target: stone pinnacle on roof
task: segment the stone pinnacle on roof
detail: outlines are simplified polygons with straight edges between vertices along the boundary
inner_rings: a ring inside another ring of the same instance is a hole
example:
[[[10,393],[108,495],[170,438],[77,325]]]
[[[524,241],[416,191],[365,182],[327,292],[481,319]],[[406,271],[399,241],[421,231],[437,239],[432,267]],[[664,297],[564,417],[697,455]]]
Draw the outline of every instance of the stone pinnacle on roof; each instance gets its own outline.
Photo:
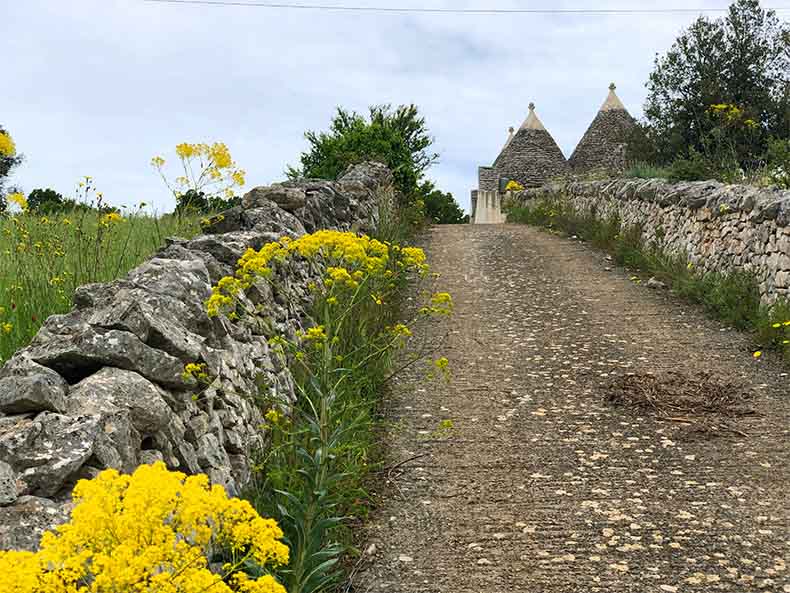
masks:
[[[519,130],[541,130],[546,131],[546,130],[542,123],[535,113],[535,104],[531,102],[528,107],[529,107],[529,113],[527,117],[521,126]]]
[[[504,150],[509,145],[512,140],[514,136],[515,130],[512,126],[508,128],[508,137],[505,144],[504,145],[502,150]]]
[[[615,82],[609,85],[609,94],[599,111],[621,110],[626,111],[625,107],[615,92],[616,88]]]
[[[570,158],[569,163],[575,173],[584,173],[592,171],[603,170],[609,173],[620,173],[625,167],[625,150],[627,137],[635,122],[615,92],[616,86],[613,82],[609,87],[609,94]]]

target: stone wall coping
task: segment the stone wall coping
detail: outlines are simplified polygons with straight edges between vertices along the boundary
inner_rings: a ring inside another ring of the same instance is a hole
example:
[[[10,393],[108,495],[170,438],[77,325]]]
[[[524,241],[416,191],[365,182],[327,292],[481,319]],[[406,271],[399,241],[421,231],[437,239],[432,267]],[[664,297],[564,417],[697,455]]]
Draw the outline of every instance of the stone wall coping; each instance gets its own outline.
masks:
[[[714,180],[672,183],[660,178],[649,179],[617,178],[608,180],[555,182],[514,194],[514,199],[522,201],[559,193],[613,198],[624,201],[636,200],[656,203],[661,206],[680,206],[693,210],[708,209],[712,217],[739,212],[745,214],[747,219],[757,222],[772,220],[779,226],[790,226],[790,190],[783,190],[776,187],[761,188],[743,184],[725,184]]]

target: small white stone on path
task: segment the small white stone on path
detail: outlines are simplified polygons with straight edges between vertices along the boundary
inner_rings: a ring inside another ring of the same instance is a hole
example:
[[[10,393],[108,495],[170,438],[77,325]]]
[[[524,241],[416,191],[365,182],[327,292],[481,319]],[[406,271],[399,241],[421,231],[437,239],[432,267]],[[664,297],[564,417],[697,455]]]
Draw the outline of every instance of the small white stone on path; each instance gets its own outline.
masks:
[[[413,562],[413,558],[409,556],[405,555],[401,555],[398,557],[398,561],[405,563],[409,563]]]
[[[492,564],[491,561],[485,558],[482,558],[477,561],[478,566],[479,565],[488,565]]]

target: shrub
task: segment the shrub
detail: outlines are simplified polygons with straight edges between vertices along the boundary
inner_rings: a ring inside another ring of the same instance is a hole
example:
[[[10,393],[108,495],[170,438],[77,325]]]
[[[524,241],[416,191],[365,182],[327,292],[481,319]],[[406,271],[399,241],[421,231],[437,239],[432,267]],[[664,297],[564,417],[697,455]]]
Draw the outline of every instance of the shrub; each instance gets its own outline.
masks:
[[[317,133],[312,131],[304,133],[310,149],[300,155],[300,164],[299,168],[289,167],[286,172],[290,179],[303,178],[335,179],[351,165],[370,160],[380,162],[388,166],[393,173],[395,185],[402,200],[412,204],[419,196],[418,188],[426,171],[438,158],[438,154],[429,151],[434,141],[429,132],[426,122],[415,105],[401,105],[394,109],[389,105],[376,105],[369,108],[368,118],[339,107],[331,122],[329,131]]]
[[[43,535],[39,552],[0,552],[0,590],[10,593],[109,593],[115,591],[166,591],[172,593],[187,593],[210,590],[219,593],[286,593],[283,587],[265,570],[287,564],[290,550],[281,541],[283,533],[274,520],[261,518],[248,502],[228,497],[221,485],[210,486],[206,475],[189,476],[167,470],[162,462],[141,466],[131,475],[120,475],[116,470],[106,470],[93,480],[80,480],[73,491],[75,505],[69,522]],[[264,574],[251,579],[245,571],[251,569]],[[216,572],[209,569],[215,563],[220,565]]]
[[[769,141],[767,157],[767,163],[768,175],[771,182],[781,188],[790,189],[790,140],[786,139],[774,138]]]
[[[176,213],[197,215],[195,214],[208,215],[227,210],[241,204],[241,199],[236,196],[224,197],[216,195],[214,196],[208,196],[203,192],[190,189],[183,193],[176,196]]]
[[[510,180],[505,187],[505,191],[511,191],[516,192],[524,190],[524,186],[519,183],[519,182],[514,180]]]
[[[627,178],[656,179],[655,178],[667,179],[669,176],[669,172],[667,168],[654,165],[647,162],[636,162],[623,172],[623,176]]]
[[[33,189],[27,197],[27,206],[30,211],[40,214],[53,214],[73,210],[78,207],[78,203],[74,200],[67,199],[55,190],[49,189]]]
[[[669,182],[706,180],[715,178],[715,173],[711,165],[702,154],[695,150],[691,149],[688,157],[679,157],[675,159],[669,167],[668,173],[668,178]]]
[[[260,281],[276,283],[278,291],[288,289],[279,282],[278,270],[298,260],[309,262],[320,275],[311,285],[313,304],[306,328],[290,340],[274,335],[268,345],[290,363],[298,395],[290,416],[286,417],[276,401],[264,402],[273,444],[256,463],[255,481],[249,495],[258,510],[279,520],[293,559],[288,567],[277,573],[290,593],[310,593],[331,590],[341,579],[338,561],[347,549],[345,532],[349,521],[365,513],[364,479],[373,465],[373,417],[382,386],[397,370],[391,370],[393,355],[399,351],[407,366],[427,356],[424,351],[404,352],[412,334],[409,324],[397,320],[397,304],[400,291],[415,276],[427,278],[428,269],[424,252],[418,248],[400,246],[351,233],[324,230],[292,240],[285,238],[243,255],[235,275],[220,280],[206,306],[211,317],[225,312],[240,323],[255,323],[255,308],[249,309],[241,295]],[[453,309],[451,295],[431,291],[415,313],[418,318],[449,314]],[[446,359],[439,359],[431,368],[443,377],[448,373]]]

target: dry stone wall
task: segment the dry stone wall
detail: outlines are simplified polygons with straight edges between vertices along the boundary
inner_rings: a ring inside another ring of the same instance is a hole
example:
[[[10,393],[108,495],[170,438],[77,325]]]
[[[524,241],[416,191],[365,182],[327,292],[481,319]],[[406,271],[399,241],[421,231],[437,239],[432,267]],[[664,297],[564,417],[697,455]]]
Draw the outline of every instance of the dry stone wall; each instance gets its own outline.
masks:
[[[383,165],[368,163],[351,168],[336,182],[308,180],[255,188],[244,197],[243,204],[214,219],[208,233],[192,240],[170,239],[163,249],[124,278],[111,283],[82,286],[75,294],[73,311],[49,318],[31,343],[0,368],[0,549],[35,549],[43,531],[67,518],[70,490],[77,479],[92,477],[107,467],[129,472],[141,464],[162,460],[171,468],[190,473],[204,472],[235,495],[249,481],[251,457],[266,444],[260,400],[264,399],[286,410],[294,398],[294,384],[285,360],[268,348],[267,339],[278,334],[292,339],[302,324],[311,298],[308,284],[322,273],[304,262],[290,262],[275,270],[276,282],[258,282],[245,296],[244,309],[260,312],[245,321],[232,323],[226,317],[208,318],[204,305],[213,284],[232,271],[243,253],[286,235],[294,237],[323,228],[368,231],[376,225],[381,205],[392,201],[392,175]],[[211,384],[200,386],[182,374],[186,363],[205,363]]]
[[[778,299],[790,297],[790,190],[764,189],[743,185],[727,185],[713,181],[670,184],[662,180],[618,179],[606,181],[578,182],[551,185],[514,194],[515,201],[523,205],[543,197],[564,198],[578,211],[594,211],[599,219],[617,215],[623,226],[640,225],[645,242],[655,244],[668,253],[682,254],[701,271],[726,273],[738,270],[750,271],[758,279],[763,303],[772,303]]]

